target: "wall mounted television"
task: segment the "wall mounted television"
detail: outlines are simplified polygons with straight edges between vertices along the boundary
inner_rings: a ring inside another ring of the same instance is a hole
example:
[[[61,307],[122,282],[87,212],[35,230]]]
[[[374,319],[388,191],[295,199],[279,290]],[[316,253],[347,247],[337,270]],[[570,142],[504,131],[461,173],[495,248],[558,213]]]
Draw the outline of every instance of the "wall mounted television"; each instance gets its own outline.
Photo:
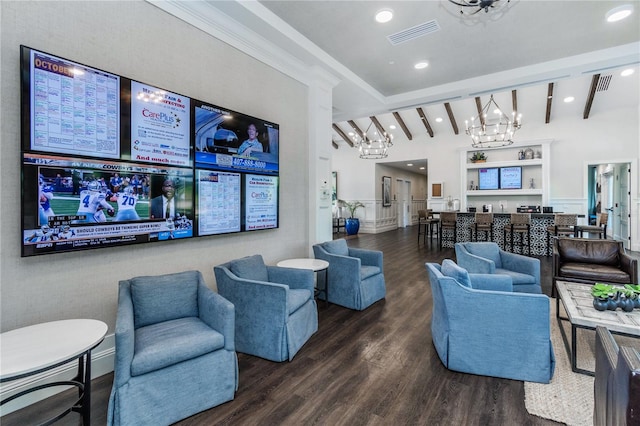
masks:
[[[36,255],[273,228],[279,227],[279,125],[240,113],[21,45],[21,81],[22,257]]]
[[[504,167],[500,168],[500,189],[522,189],[522,166],[516,166],[514,167]]]
[[[499,168],[481,168],[477,170],[479,175],[478,182],[479,182],[478,186],[479,190],[494,190],[499,189]]]

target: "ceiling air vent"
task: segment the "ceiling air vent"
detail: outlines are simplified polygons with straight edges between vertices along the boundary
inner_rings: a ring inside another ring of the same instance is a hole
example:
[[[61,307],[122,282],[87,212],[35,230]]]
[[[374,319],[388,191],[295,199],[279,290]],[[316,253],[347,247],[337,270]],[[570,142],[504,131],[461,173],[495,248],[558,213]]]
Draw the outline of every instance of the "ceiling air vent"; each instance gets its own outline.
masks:
[[[608,75],[601,75],[598,81],[598,83],[596,91],[599,92],[607,91],[609,87],[612,77],[611,73]]]
[[[387,36],[387,38],[392,45],[397,45],[417,38],[440,30],[439,25],[436,20],[432,20],[401,31],[391,35]]]

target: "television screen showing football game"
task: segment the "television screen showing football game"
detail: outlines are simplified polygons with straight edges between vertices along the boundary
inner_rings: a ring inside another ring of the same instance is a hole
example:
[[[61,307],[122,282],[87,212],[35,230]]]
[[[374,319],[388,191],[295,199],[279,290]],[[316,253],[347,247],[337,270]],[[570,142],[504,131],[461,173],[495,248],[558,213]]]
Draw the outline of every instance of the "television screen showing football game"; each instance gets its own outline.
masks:
[[[22,256],[74,251],[86,249],[181,239],[278,227],[279,125],[191,98],[180,94],[26,47],[21,45],[22,182]]]
[[[23,158],[23,252],[24,256],[47,253],[184,238],[193,236],[193,181],[191,169],[179,168],[159,165],[139,164],[41,154],[24,153]]]

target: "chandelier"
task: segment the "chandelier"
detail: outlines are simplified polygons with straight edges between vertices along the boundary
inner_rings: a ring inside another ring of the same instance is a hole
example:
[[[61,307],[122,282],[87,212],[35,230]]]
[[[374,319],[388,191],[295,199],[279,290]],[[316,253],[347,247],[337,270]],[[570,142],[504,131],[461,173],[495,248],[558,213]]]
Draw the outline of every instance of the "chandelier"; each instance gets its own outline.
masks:
[[[511,0],[502,0],[502,3],[500,5],[501,0],[462,0],[460,1],[450,0],[448,1],[460,7],[460,14],[464,15],[464,7],[476,8],[475,12],[468,13],[468,15],[473,15],[484,10],[487,14],[490,8],[499,8],[506,3],[510,3]]]
[[[357,131],[354,137],[354,141],[359,150],[359,157],[362,159],[380,159],[388,157],[388,148],[394,144],[392,143],[393,136],[385,132],[381,133],[374,131],[373,133],[374,137],[372,138],[368,136],[369,129],[370,129],[373,122],[371,123],[365,132],[360,135]]]
[[[520,129],[521,125],[521,113],[516,118],[516,112],[514,111],[511,118],[504,114],[491,95],[489,102],[483,107],[479,115],[471,118],[471,122],[465,120],[466,133],[472,138],[472,146],[475,148],[491,148],[504,146],[513,144],[513,136],[516,130]]]

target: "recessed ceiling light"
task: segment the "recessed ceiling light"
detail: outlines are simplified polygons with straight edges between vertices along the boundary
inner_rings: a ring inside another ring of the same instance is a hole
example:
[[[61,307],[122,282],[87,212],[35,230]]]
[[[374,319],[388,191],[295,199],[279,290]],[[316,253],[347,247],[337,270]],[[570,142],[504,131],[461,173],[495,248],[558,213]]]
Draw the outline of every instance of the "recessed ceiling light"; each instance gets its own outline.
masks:
[[[440,117],[438,117],[434,120],[439,123],[443,121],[444,120]]]
[[[348,131],[348,135],[350,136],[354,136],[355,134],[355,133],[350,131],[349,133]]]
[[[390,129],[394,130],[395,128],[396,130],[396,126],[394,125],[390,125],[390,127],[389,125]]]
[[[412,165],[413,167],[413,163],[407,163],[407,166],[411,167]]]
[[[420,167],[420,170],[425,170],[425,167]]]
[[[609,10],[606,14],[606,20],[609,22],[616,22],[626,18],[633,12],[633,7],[630,3],[626,5],[619,6]]]
[[[414,66],[415,69],[423,69],[429,66],[427,61],[421,61],[417,63]]]
[[[567,103],[573,102],[576,99],[572,96],[569,96],[564,98],[564,102]]]
[[[393,17],[393,11],[390,9],[385,8],[378,11],[375,16],[375,20],[380,23],[385,23],[390,21]]]
[[[632,75],[635,72],[633,68],[629,68],[624,70],[619,74],[624,77]]]

